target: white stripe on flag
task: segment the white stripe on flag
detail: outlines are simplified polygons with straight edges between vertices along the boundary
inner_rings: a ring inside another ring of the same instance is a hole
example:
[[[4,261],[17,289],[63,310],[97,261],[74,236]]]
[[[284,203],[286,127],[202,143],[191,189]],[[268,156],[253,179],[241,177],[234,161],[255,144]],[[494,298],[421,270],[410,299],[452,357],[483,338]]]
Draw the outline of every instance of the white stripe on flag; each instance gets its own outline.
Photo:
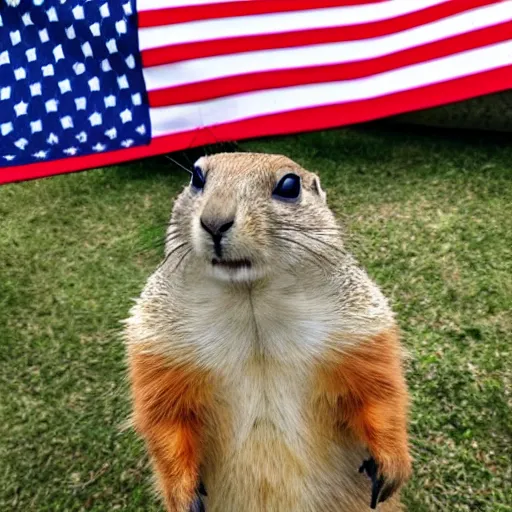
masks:
[[[368,99],[462,77],[512,64],[512,41],[502,43],[399,69],[360,79],[329,83],[298,86],[247,93],[200,102],[168,107],[150,108],[150,115],[154,137],[245,119],[275,113],[290,111],[298,109]]]
[[[138,12],[150,10],[155,10],[175,7],[179,7],[201,5],[215,4],[224,3],[230,3],[241,0],[141,0],[137,0],[137,10]],[[250,0],[243,0],[241,1],[252,1]]]
[[[198,82],[206,80],[255,72],[298,68],[310,66],[351,62],[378,57],[443,39],[456,35],[491,26],[512,19],[512,2],[508,1],[487,6],[391,35],[357,41],[322,44],[301,47],[258,51],[204,58],[147,68],[143,70],[146,87],[150,90]]]
[[[418,11],[430,6],[446,3],[448,0],[393,0],[380,4],[370,4],[281,13],[275,13],[260,15],[254,15],[189,22],[168,26],[162,26],[143,28],[139,29],[139,44],[141,50],[182,43],[186,43],[218,39],[231,37],[279,33],[298,30],[306,30],[338,26],[346,26],[389,19],[401,15]]]

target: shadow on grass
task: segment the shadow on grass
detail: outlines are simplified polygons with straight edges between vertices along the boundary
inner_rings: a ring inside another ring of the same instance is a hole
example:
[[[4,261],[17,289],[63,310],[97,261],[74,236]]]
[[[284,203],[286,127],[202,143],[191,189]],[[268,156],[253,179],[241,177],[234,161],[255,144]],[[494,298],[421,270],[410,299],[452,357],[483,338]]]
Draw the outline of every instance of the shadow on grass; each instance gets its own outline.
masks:
[[[412,126],[401,126],[387,125],[381,122],[342,129],[329,130],[275,138],[263,138],[241,143],[241,147],[248,150],[280,152],[298,160],[306,166],[309,162],[322,163],[337,163],[347,172],[357,175],[370,174],[378,181],[380,177],[407,178],[429,178],[450,174],[450,171],[458,173],[482,171],[489,175],[501,175],[510,179],[510,173],[503,171],[512,158],[512,145],[507,135],[486,132],[440,129]]]
[[[413,173],[417,179],[422,174],[432,178],[433,169],[426,169],[421,166],[440,164],[448,159],[454,167],[462,168],[479,166],[483,171],[493,173],[496,166],[484,167],[490,159],[512,160],[512,147],[510,134],[424,127],[413,125],[394,125],[380,121],[343,129],[337,129],[278,137],[254,139],[238,143],[229,142],[199,147],[120,164],[107,170],[109,174],[115,174],[120,185],[125,181],[154,180],[177,180],[184,183],[188,180],[187,172],[199,157],[221,152],[252,151],[283,153],[291,157],[304,160],[317,159],[334,161],[355,165],[360,164],[377,178],[382,171],[389,177],[389,168],[385,170],[378,168],[382,164],[396,161],[395,169],[407,167],[407,173]],[[355,174],[365,170],[360,168]],[[439,172],[444,175],[444,168]],[[112,186],[111,175],[109,181]]]

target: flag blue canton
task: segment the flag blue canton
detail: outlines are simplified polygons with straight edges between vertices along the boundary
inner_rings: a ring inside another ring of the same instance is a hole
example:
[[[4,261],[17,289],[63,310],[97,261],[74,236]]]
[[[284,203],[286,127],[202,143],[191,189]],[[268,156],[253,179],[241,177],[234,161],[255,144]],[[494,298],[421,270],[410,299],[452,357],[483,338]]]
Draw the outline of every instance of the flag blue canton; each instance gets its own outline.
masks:
[[[135,0],[116,1],[64,0],[23,0],[18,8],[11,8],[0,2],[0,167],[52,160],[72,156],[79,156],[125,148],[150,142],[149,110],[139,54]]]

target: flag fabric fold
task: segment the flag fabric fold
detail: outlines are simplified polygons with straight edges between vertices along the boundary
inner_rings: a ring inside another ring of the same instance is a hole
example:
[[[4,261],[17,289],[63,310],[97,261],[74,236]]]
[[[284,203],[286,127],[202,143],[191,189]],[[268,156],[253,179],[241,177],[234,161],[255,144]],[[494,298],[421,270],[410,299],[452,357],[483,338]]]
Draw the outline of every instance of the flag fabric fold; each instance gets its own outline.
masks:
[[[0,3],[0,184],[96,167],[217,142],[336,127],[455,102],[512,88],[512,1],[506,0],[263,0],[23,0],[17,8]]]

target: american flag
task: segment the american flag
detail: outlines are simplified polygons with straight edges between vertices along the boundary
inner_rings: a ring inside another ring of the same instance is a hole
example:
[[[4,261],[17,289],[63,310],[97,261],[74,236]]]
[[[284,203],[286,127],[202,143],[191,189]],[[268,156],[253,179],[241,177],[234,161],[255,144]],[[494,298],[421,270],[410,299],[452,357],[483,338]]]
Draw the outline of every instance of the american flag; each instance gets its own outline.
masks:
[[[207,144],[255,137],[336,127],[453,102],[512,88],[512,1],[479,0],[21,0],[19,7],[10,7],[0,0],[0,183],[86,169]]]

